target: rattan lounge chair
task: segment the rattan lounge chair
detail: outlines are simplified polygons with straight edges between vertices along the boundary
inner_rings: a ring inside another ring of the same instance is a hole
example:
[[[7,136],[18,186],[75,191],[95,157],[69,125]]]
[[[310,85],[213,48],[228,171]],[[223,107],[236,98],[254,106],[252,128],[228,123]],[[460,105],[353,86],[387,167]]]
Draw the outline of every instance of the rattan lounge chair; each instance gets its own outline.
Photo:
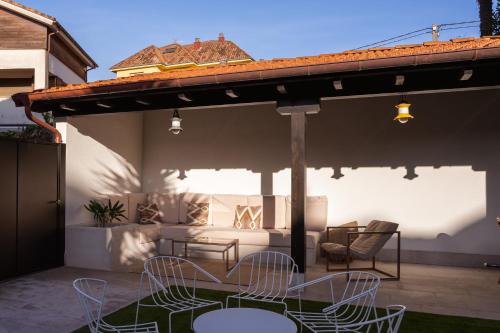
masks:
[[[384,275],[383,280],[400,280],[400,231],[397,230],[399,224],[385,221],[372,220],[367,226],[357,226],[365,231],[351,231],[347,232],[347,240],[346,245],[330,242],[330,234],[331,230],[341,228],[348,228],[352,230],[352,226],[346,227],[327,227],[327,242],[321,244],[321,248],[326,252],[326,267],[327,271],[350,271],[350,259],[372,260],[372,267],[354,268],[354,270],[373,270]],[[395,233],[397,236],[397,271],[395,275],[379,269],[376,266],[376,256],[388,241]],[[340,257],[345,258],[346,267],[335,269],[330,268],[330,261],[336,257]]]

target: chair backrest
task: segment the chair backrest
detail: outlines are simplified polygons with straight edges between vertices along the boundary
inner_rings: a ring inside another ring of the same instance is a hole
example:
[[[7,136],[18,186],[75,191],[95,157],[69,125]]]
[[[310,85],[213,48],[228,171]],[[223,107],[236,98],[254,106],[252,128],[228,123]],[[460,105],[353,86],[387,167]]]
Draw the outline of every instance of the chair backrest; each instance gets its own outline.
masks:
[[[392,237],[392,234],[360,234],[356,239],[351,245],[352,249],[368,258],[375,256],[383,247],[388,240]],[[383,221],[373,220],[367,226],[364,231],[367,232],[392,232],[396,231],[398,227],[397,223]]]
[[[165,306],[171,305],[174,309],[177,303],[191,299],[194,297],[197,275],[200,271],[204,275],[215,281],[217,279],[192,262],[186,259],[174,256],[158,256],[147,259],[144,265],[144,269],[148,276],[149,280],[150,289],[154,302]],[[187,287],[186,283],[186,279],[194,280],[194,285],[192,289]]]
[[[337,320],[343,323],[361,322],[367,320],[374,311],[375,301],[378,288],[380,284],[380,278],[375,274],[369,272],[359,271],[354,271],[350,272],[342,272],[333,274],[327,279],[330,283],[330,291],[332,304],[322,310],[334,321]]]
[[[264,297],[270,299],[278,298],[282,299],[287,296],[289,288],[293,280],[293,275],[298,273],[298,267],[290,256],[281,252],[269,251],[262,251],[247,255],[239,261],[237,265],[234,269],[238,269],[238,281],[239,289],[244,291],[249,294]],[[248,287],[242,289],[242,283],[247,283]],[[244,278],[242,281],[242,273]]]
[[[75,289],[80,303],[84,312],[87,323],[91,332],[96,333],[98,332],[101,321],[101,314],[105,291],[107,286],[107,282],[99,279],[85,278],[80,278],[73,282],[74,289]]]
[[[349,332],[372,333],[397,333],[400,327],[406,307],[399,305],[392,305],[387,307],[386,308],[386,315],[378,318],[366,320],[366,321],[341,326],[337,328],[337,332]]]

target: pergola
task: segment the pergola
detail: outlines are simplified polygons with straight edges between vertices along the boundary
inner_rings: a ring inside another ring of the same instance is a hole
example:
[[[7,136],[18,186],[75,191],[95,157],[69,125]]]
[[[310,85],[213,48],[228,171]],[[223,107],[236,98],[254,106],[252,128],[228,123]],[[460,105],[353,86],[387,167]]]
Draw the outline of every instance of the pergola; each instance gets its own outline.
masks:
[[[484,37],[452,40],[448,42],[438,42],[373,49],[290,59],[277,59],[238,65],[220,65],[194,70],[183,70],[101,81],[86,84],[58,87],[26,94],[17,94],[13,98],[18,106],[24,106],[28,117],[33,119],[32,111],[41,112],[52,111],[55,117],[68,117],[79,115],[171,109],[201,108],[225,105],[241,105],[275,101],[277,112],[284,116],[290,116],[290,123],[292,226],[292,255],[302,273],[306,270],[305,253],[305,204],[307,184],[306,173],[306,119],[321,111],[321,100],[328,99],[358,98],[369,96],[407,95],[500,88],[500,38]],[[33,120],[56,134],[56,141],[60,142],[60,136],[55,129],[37,119]]]

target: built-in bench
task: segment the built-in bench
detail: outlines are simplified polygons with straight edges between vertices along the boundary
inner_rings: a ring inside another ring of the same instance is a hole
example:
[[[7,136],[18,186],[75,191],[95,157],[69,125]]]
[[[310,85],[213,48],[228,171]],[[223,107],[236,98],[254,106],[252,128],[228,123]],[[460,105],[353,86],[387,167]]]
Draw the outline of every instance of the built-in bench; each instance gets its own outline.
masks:
[[[84,226],[68,226],[67,231],[66,265],[71,266],[120,271],[141,271],[144,259],[157,254],[171,254],[171,244],[167,239],[193,236],[232,239],[238,239],[240,256],[263,250],[272,250],[290,253],[291,241],[291,209],[290,198],[285,196],[239,195],[218,195],[195,193],[167,194],[152,193],[132,193],[119,196],[109,196],[112,202],[119,201],[123,203],[129,223],[111,228],[100,228]],[[327,196],[311,196],[306,199],[306,263],[315,263],[319,247],[320,233],[326,229],[327,217]],[[263,206],[263,218],[261,228],[254,230],[233,228],[237,205],[244,206]],[[137,205],[148,201],[155,202],[159,207],[163,223],[159,224],[145,225],[138,224]],[[188,203],[209,203],[209,222],[204,226],[185,225]],[[208,258],[211,253],[205,253]]]

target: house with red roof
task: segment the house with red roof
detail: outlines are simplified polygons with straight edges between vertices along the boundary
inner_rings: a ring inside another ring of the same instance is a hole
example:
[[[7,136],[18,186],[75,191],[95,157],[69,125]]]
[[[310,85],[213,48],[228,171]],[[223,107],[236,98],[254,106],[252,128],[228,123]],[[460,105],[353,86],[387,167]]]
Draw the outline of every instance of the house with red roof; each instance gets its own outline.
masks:
[[[167,72],[176,69],[182,69],[211,66],[221,64],[241,64],[253,61],[253,58],[235,43],[226,39],[223,33],[220,33],[216,40],[210,40],[202,41],[197,37],[192,44],[184,44],[174,43],[159,47],[151,45],[127,58],[114,65],[110,68],[112,72],[116,73],[117,77],[125,77],[151,73]]]

